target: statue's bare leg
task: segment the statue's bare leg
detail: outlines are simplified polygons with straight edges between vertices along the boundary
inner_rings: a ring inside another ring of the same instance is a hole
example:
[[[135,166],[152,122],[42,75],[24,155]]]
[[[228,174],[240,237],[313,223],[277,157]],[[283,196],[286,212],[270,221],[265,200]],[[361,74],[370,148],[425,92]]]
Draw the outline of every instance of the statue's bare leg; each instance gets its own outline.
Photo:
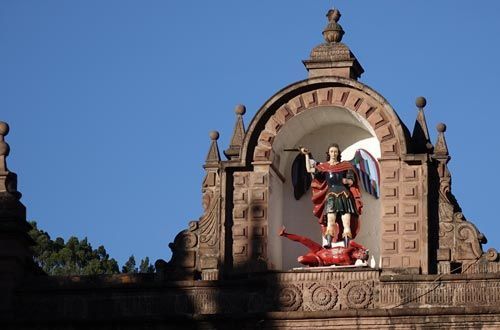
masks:
[[[300,243],[308,248],[313,254],[321,250],[322,249],[321,245],[313,241],[306,237],[285,232],[285,228],[284,225],[278,235]]]
[[[312,267],[318,266],[322,266],[323,264],[320,258],[313,253],[309,253],[303,256],[299,256],[297,259],[298,262],[305,265]]]
[[[324,246],[329,248],[331,248],[332,239],[336,237],[336,213],[328,213],[327,216],[327,226],[325,234],[325,238],[327,241],[327,245]]]
[[[349,239],[352,239],[351,226],[350,228],[351,215],[350,213],[346,213],[341,216],[341,218],[343,226],[343,232],[342,236],[344,239],[345,245],[347,248],[349,241]]]

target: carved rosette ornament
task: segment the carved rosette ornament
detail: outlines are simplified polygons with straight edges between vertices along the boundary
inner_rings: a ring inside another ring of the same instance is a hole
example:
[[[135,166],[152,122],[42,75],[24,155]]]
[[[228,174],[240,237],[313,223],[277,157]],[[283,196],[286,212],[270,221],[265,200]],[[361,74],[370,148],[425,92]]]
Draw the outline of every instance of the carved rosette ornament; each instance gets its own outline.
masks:
[[[338,289],[333,285],[314,285],[311,289],[311,310],[329,310],[333,309],[336,305],[338,301],[338,295],[339,297]]]
[[[343,293],[343,301],[348,308],[359,309],[363,309],[367,308],[370,304],[372,300],[373,296],[373,292],[372,287],[365,282],[353,281],[347,284],[342,291]]]
[[[303,302],[302,291],[298,286],[292,284],[288,284],[279,288],[275,293],[274,300],[274,304],[278,310],[285,311],[297,311],[301,307]]]

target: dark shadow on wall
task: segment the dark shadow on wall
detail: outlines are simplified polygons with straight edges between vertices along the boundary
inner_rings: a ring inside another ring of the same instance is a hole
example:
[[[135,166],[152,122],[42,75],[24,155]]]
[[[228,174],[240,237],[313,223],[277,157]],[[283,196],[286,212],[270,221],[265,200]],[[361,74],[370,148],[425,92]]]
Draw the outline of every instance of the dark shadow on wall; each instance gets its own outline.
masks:
[[[103,276],[29,276],[16,291],[14,297],[13,314],[0,320],[3,329],[258,329],[271,326],[270,321],[264,321],[266,312],[275,310],[277,281],[273,273],[263,272],[251,274],[228,275],[226,279],[214,281],[191,280],[187,281],[175,281],[162,279],[158,274],[126,274]],[[248,265],[244,265],[243,269],[248,269]]]
[[[438,262],[437,257],[437,251],[439,247],[439,196],[440,180],[437,168],[437,161],[431,160],[428,167],[428,200],[428,242],[429,274],[437,274],[438,270],[437,269]]]

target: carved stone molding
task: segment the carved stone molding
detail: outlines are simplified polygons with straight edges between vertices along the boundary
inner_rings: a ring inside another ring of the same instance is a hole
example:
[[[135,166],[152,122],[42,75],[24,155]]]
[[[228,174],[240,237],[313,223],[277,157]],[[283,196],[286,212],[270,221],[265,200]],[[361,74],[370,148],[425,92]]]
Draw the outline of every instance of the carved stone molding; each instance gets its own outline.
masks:
[[[397,136],[398,129],[392,121],[385,107],[373,98],[362,91],[349,87],[332,87],[328,88],[323,88],[304,93],[296,96],[280,107],[268,120],[264,129],[260,132],[253,156],[253,161],[270,161],[272,144],[276,136],[288,120],[304,111],[308,111],[321,106],[332,106],[345,108],[356,113],[365,119],[371,126],[380,142],[383,156],[397,156],[401,151],[401,136]]]
[[[314,311],[339,310],[342,309],[361,309],[373,307],[375,300],[375,286],[378,281],[379,274],[378,271],[327,271],[317,272],[313,270],[312,271],[279,273],[269,278],[269,289],[266,295],[273,296],[274,300],[270,305],[271,310],[278,310],[289,311],[293,310]]]
[[[380,308],[395,308],[415,306],[438,306],[442,307],[461,306],[479,306],[494,305],[500,303],[500,282],[497,280],[493,281],[481,280],[472,281],[450,281],[428,282],[417,282],[413,281],[410,283],[399,282],[395,283],[381,283],[380,290]]]

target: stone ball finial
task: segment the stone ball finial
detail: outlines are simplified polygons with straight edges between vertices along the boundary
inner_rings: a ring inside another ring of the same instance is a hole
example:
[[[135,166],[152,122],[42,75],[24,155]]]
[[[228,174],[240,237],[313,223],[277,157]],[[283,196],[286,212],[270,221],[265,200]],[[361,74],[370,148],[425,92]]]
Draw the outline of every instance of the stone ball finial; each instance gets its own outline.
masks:
[[[443,133],[446,132],[446,128],[447,128],[445,124],[443,123],[439,123],[436,127],[436,128],[439,133]]]
[[[323,31],[324,40],[328,43],[337,43],[341,41],[344,34],[344,31],[342,27],[338,22],[341,16],[339,9],[330,9],[326,15],[329,21],[327,25]]]
[[[341,14],[339,10],[335,8],[329,10],[326,15],[329,21],[331,21],[338,22],[341,16]]]
[[[10,151],[10,148],[8,144],[2,141],[0,141],[0,156],[8,156]]]
[[[9,131],[9,126],[6,122],[0,121],[0,134],[1,136],[5,136],[8,135]]]
[[[8,144],[5,142],[4,141],[4,136],[6,136],[9,132],[9,128],[8,124],[2,121],[0,121],[0,156],[8,156],[9,154],[10,149]]]
[[[237,115],[244,115],[246,112],[246,107],[244,105],[240,104],[238,104],[235,108],[235,110],[234,110]]]
[[[217,131],[211,131],[209,134],[210,139],[213,140],[218,140],[219,136],[219,132]]]
[[[415,103],[418,108],[421,109],[425,107],[427,102],[425,98],[426,97],[421,96],[419,97],[417,97]]]

